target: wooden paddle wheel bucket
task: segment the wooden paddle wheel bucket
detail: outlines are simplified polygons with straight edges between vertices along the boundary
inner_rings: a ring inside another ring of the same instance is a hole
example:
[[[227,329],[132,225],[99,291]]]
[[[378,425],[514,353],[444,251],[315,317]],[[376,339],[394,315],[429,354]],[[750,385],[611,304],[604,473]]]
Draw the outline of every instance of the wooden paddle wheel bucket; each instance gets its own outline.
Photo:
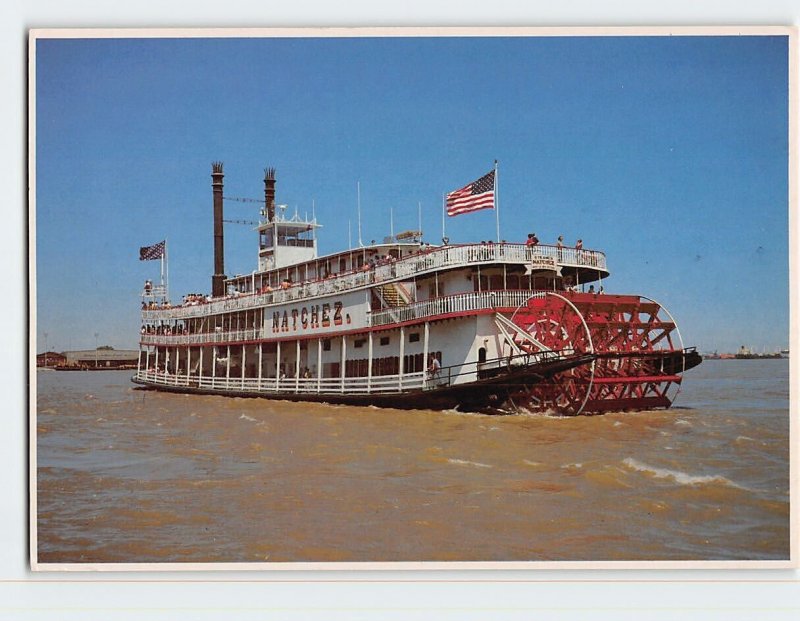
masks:
[[[515,346],[525,351],[562,350],[571,348],[580,353],[594,353],[598,356],[593,364],[579,367],[536,385],[520,403],[518,395],[514,402],[535,411],[548,411],[569,415],[600,413],[610,411],[643,410],[669,407],[679,392],[683,367],[683,347],[678,328],[669,313],[658,303],[643,296],[567,292],[551,293],[535,294],[512,315],[511,322],[520,329],[513,337]]]

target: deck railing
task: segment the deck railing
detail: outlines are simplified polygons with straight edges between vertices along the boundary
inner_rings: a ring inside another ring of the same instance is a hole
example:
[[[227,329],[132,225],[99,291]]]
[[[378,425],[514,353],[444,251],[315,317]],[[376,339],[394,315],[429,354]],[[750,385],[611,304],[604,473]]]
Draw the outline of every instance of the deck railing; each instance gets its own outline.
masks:
[[[543,245],[528,247],[522,244],[501,244],[472,244],[437,247],[403,259],[379,265],[366,271],[349,272],[326,279],[296,285],[268,293],[246,294],[201,304],[142,311],[145,318],[152,320],[197,317],[215,315],[223,312],[243,310],[336,294],[382,282],[407,279],[446,268],[496,263],[529,264],[534,258],[551,259],[561,266],[586,267],[606,272],[606,259],[604,253],[598,251]]]
[[[249,341],[260,340],[267,337],[267,329],[255,328],[253,329],[226,331],[217,331],[205,333],[163,335],[165,334],[146,334],[140,335],[140,342],[144,345],[180,345],[213,344]]]
[[[332,394],[336,393],[367,394],[397,393],[404,391],[424,388],[426,372],[406,373],[402,375],[385,375],[369,377],[321,378],[245,378],[200,376],[196,374],[174,374],[151,370],[139,370],[134,377],[138,380],[159,386],[172,387],[181,387],[212,391],[226,392],[275,394],[275,393],[298,394]]]
[[[501,290],[497,291],[471,292],[451,295],[375,312],[369,313],[369,326],[373,327],[434,317],[441,315],[450,315],[492,309],[505,309],[516,308],[522,304],[531,296],[532,292],[527,290]],[[182,345],[219,344],[270,339],[277,340],[285,339],[285,335],[276,337],[269,328],[253,328],[251,329],[190,334],[144,334],[139,337],[142,345]]]
[[[201,376],[197,374],[175,374],[152,370],[139,370],[134,377],[138,380],[152,385],[241,394],[377,394],[392,394],[418,390],[432,390],[452,385],[471,382],[484,377],[492,377],[528,366],[563,359],[576,353],[571,350],[546,350],[544,351],[492,359],[482,362],[467,362],[440,368],[434,375],[426,371],[366,377],[310,378],[258,378]]]
[[[497,291],[472,292],[441,297],[415,303],[400,307],[374,312],[370,315],[370,326],[378,326],[409,321],[441,315],[449,315],[498,308],[516,308],[522,304],[531,296],[532,292],[527,290],[503,290]]]

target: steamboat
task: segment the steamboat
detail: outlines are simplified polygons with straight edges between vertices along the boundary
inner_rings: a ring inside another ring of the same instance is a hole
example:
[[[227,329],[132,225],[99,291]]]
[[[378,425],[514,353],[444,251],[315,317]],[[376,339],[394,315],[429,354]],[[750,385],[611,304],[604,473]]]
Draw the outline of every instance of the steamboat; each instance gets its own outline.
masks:
[[[679,391],[683,372],[702,360],[694,348],[684,348],[676,322],[660,304],[643,296],[605,293],[603,284],[610,274],[603,251],[539,244],[532,234],[526,243],[494,242],[431,245],[422,241],[421,231],[409,231],[325,256],[317,255],[317,218],[287,217],[285,207],[275,205],[275,169],[265,169],[263,206],[257,224],[257,268],[250,274],[227,277],[224,272],[223,165],[211,164],[214,223],[214,270],[211,295],[187,294],[180,305],[170,305],[164,278],[165,242],[140,249],[140,259],[162,259],[161,283],[147,282],[143,290],[139,358],[133,381],[147,388],[167,391],[395,407],[500,412],[519,409],[569,415],[669,407]],[[457,192],[476,193],[476,182]]]

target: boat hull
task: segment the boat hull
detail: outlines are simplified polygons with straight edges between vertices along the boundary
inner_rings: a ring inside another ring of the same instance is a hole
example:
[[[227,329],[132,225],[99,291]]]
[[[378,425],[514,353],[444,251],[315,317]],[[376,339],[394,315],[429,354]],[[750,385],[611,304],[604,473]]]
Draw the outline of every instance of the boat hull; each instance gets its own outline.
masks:
[[[436,379],[430,381],[426,388],[376,393],[320,392],[265,391],[231,388],[202,388],[197,382],[178,385],[165,384],[147,381],[133,376],[132,381],[147,389],[170,392],[253,398],[263,398],[279,400],[382,407],[411,410],[416,409],[433,409],[437,410],[456,409],[461,411],[495,413],[506,411],[501,408],[507,405],[511,396],[567,370],[591,363],[594,359],[593,355],[582,354],[511,368],[503,372],[469,382],[454,384],[437,383]]]

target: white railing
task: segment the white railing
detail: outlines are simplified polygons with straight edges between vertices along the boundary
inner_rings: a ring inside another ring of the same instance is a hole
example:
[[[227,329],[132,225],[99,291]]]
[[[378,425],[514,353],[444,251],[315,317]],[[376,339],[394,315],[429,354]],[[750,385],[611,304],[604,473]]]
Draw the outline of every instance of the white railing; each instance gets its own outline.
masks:
[[[441,315],[446,315],[498,308],[516,308],[525,302],[531,295],[531,291],[521,290],[502,290],[496,291],[474,292],[441,297],[416,303],[401,307],[374,312],[370,315],[370,326],[378,326]]]
[[[507,309],[516,308],[522,304],[531,296],[532,292],[527,290],[499,290],[456,294],[371,313],[369,320],[369,326],[380,326],[443,315],[447,315],[499,308]],[[189,334],[144,334],[140,336],[141,345],[184,345],[219,344],[270,339],[281,340],[269,329],[249,329],[243,330]]]
[[[201,304],[143,311],[143,316],[149,320],[175,319],[216,315],[223,312],[243,310],[287,303],[294,300],[321,297],[389,281],[407,279],[445,268],[497,263],[513,263],[526,265],[535,257],[554,259],[560,266],[587,267],[606,272],[606,260],[604,252],[543,245],[528,247],[522,244],[468,244],[437,247],[403,259],[378,266],[367,271],[350,272],[326,279],[293,286],[289,288],[261,294],[245,294]]]
[[[368,394],[399,393],[405,391],[422,389],[425,385],[425,372],[417,372],[400,375],[391,375],[367,377],[327,378],[239,378],[213,377],[181,374],[177,375],[151,370],[139,370],[134,377],[138,380],[155,386],[182,387],[211,391],[257,394],[331,394]]]
[[[169,335],[161,334],[144,334],[140,335],[140,343],[144,345],[163,345],[165,344],[184,345],[238,342],[265,339],[267,336],[267,329],[246,329],[248,330],[218,331],[205,333],[185,334],[173,334]]]

